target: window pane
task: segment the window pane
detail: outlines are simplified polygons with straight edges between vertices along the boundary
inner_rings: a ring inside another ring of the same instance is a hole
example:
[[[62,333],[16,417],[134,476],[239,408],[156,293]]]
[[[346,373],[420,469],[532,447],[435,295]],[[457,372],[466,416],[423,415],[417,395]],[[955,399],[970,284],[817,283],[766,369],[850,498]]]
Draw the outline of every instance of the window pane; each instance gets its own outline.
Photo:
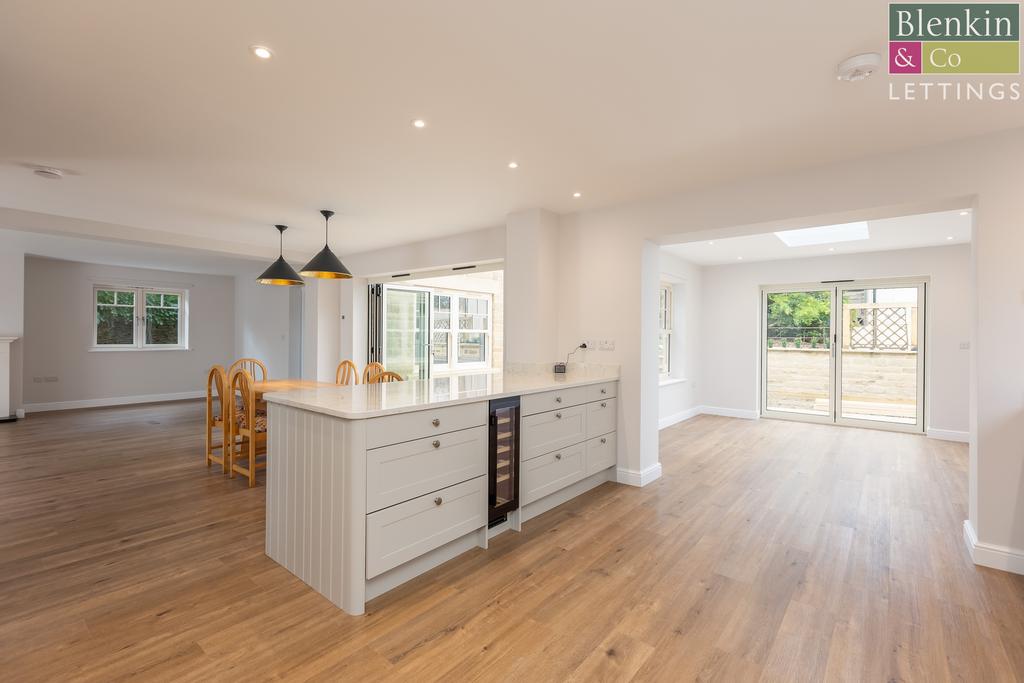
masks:
[[[156,293],[145,293],[146,306],[161,306],[161,295]]]
[[[658,341],[658,352],[659,374],[668,374],[670,371],[670,343],[671,335],[668,333],[660,333]]]
[[[449,353],[448,342],[449,336],[448,332],[434,332],[432,335],[432,356],[434,365],[447,365],[449,361]]]
[[[487,335],[484,333],[458,333],[458,362],[463,363],[482,363],[486,361],[486,339]]]
[[[146,335],[145,344],[152,345],[177,345],[179,341],[179,311],[175,308],[154,307],[146,306]]]
[[[169,307],[177,307],[179,304],[179,296],[175,294],[163,294],[163,305]]]
[[[134,296],[134,292],[129,292],[117,291],[116,294],[116,303],[119,305],[129,305],[133,306],[135,302]]]
[[[98,345],[132,345],[134,341],[134,308],[130,306],[118,306],[98,305],[96,314],[97,318],[96,340]]]
[[[488,326],[488,315],[489,301],[485,299],[473,298],[459,298],[459,330],[487,330]]]
[[[104,304],[115,304],[115,293],[110,290],[97,290],[97,303]]]

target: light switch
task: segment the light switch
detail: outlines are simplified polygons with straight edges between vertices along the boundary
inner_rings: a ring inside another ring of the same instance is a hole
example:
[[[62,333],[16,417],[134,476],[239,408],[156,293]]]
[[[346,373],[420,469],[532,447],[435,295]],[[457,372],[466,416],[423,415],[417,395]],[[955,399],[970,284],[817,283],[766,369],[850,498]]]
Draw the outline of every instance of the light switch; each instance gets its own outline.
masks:
[[[968,350],[970,347],[970,343],[968,342],[961,342],[958,347],[962,350]]]

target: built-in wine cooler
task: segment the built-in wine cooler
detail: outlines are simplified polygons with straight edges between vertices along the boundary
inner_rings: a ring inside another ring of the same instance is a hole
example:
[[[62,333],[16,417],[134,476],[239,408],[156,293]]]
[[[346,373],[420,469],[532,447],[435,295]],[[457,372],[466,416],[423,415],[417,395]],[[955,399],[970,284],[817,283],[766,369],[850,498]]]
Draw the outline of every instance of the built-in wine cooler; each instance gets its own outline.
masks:
[[[519,493],[520,415],[520,401],[518,396],[504,399],[490,401],[489,432],[489,521],[491,525],[497,524],[506,519],[508,513],[519,508]]]

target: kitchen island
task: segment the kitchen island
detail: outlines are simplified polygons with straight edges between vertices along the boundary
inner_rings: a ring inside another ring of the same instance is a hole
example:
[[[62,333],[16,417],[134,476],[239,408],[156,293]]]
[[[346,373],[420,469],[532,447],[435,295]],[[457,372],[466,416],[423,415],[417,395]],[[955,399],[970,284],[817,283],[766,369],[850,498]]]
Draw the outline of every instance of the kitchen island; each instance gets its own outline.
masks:
[[[461,376],[379,384],[314,388],[266,394],[269,412],[267,475],[266,554],[351,615],[363,614],[365,602],[474,547],[486,548],[489,537],[509,529],[518,531],[522,523],[606,481],[615,481],[618,368],[613,366],[571,368],[565,376],[538,370]],[[521,396],[521,442],[520,507],[501,524],[488,529],[488,404],[493,399]]]

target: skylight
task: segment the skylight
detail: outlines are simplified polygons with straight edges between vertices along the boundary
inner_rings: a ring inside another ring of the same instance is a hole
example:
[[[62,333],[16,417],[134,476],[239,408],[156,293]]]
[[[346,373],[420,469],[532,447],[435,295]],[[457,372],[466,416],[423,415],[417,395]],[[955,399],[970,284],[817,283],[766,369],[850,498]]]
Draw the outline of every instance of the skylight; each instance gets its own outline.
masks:
[[[851,223],[816,227],[778,232],[773,233],[788,247],[796,247],[820,245],[863,240],[869,239],[868,223],[862,221]]]

